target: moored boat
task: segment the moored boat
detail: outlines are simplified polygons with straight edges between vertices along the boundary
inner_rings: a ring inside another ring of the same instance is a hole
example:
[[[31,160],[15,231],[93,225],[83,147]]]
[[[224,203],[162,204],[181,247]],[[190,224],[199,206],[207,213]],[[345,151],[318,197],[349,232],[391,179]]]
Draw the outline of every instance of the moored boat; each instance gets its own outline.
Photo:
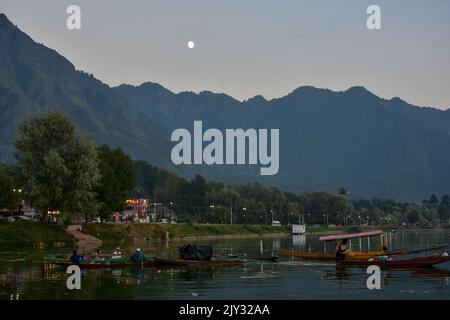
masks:
[[[146,261],[141,264],[133,263],[129,258],[111,259],[106,259],[86,260],[76,265],[80,267],[80,269],[93,269],[116,268],[146,268],[155,266],[155,262],[153,257],[146,257]],[[44,264],[51,266],[67,267],[75,264],[70,262],[66,259],[52,258],[48,258],[44,260]]]
[[[285,251],[281,250],[277,252],[279,256],[292,257],[299,258],[307,260],[326,260],[324,261],[336,260],[336,253],[313,253],[293,251]],[[401,252],[388,253],[381,251],[374,251],[372,252],[351,252],[347,255],[346,259],[353,260],[364,260],[372,258],[378,256],[388,254],[395,257],[403,255],[403,253]]]

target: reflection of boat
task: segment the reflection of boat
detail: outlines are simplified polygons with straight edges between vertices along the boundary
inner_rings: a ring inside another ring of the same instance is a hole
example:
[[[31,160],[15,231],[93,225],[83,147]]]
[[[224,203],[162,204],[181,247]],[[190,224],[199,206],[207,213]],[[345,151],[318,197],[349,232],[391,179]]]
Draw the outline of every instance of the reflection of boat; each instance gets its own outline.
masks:
[[[415,275],[413,276],[419,276],[431,278],[450,278],[450,270],[441,269],[437,268],[421,268],[417,269],[413,269],[411,273]]]
[[[257,257],[256,260],[262,261],[266,261],[277,262],[278,258],[278,256],[267,256],[269,257],[259,256],[261,257]]]
[[[450,261],[450,256],[443,256],[439,257],[435,256],[430,256],[428,257],[423,257],[415,258],[400,260],[379,260],[375,259],[363,260],[349,260],[339,261],[338,263],[343,265],[358,266],[365,266],[375,265],[380,267],[389,268],[398,268],[402,269],[415,268],[426,268],[434,266],[434,265]]]
[[[83,269],[91,269],[114,268],[144,268],[151,267],[155,266],[155,262],[153,257],[146,257],[146,261],[141,264],[137,264],[131,261],[127,258],[115,259],[89,260],[83,261],[76,265]],[[52,258],[48,258],[43,262],[50,266],[54,266],[67,267],[74,264],[67,261],[67,259]]]
[[[195,260],[175,259],[171,259],[155,258],[154,261],[156,266],[179,267],[213,267],[211,268],[220,267],[231,267],[240,266],[244,264],[244,260],[235,260],[227,259],[221,260],[213,258],[210,260]]]

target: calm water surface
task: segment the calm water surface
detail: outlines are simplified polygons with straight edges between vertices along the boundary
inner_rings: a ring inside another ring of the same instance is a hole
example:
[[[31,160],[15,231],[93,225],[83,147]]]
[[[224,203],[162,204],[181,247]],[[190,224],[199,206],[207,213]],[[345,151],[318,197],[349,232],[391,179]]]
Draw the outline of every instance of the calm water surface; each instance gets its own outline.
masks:
[[[92,270],[82,271],[82,290],[68,290],[66,286],[67,274],[63,271],[49,271],[44,268],[42,262],[44,255],[65,256],[70,255],[70,249],[48,249],[27,250],[0,250],[0,299],[10,299],[11,295],[20,299],[219,299],[450,299],[450,263],[445,263],[434,268],[418,271],[399,270],[382,272],[382,290],[369,291],[366,287],[367,274],[363,268],[337,268],[335,264],[282,258],[277,263],[257,261],[249,258],[243,267],[218,269],[214,271],[181,269],[153,268],[141,270],[117,269]],[[450,242],[450,233],[446,231],[401,231],[386,234],[393,249],[416,249]],[[326,249],[331,251],[318,241],[318,235],[263,239],[265,254],[269,255],[276,249],[322,252]],[[216,255],[225,256],[235,254],[243,258],[255,257],[259,253],[260,239],[237,239],[235,240],[217,240],[196,242],[213,244]],[[176,257],[180,242],[150,243],[139,245],[145,253],[168,257]],[[352,240],[352,250],[378,250],[381,244],[379,238]],[[111,252],[113,248],[111,243],[111,248],[105,248],[103,252]],[[133,247],[122,250],[131,254]]]

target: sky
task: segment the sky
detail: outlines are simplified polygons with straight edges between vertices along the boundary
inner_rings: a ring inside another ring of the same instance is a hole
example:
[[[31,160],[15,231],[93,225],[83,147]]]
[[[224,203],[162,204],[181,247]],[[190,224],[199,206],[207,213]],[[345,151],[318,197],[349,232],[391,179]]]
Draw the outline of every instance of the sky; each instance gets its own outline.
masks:
[[[365,87],[383,98],[400,97],[412,104],[443,109],[450,108],[450,0],[348,0],[344,1],[326,0],[220,0],[135,0],[131,1],[105,0],[41,0],[37,1],[11,0],[0,0],[0,12],[5,13],[12,22],[36,41],[56,50],[72,62],[76,68],[90,73],[112,87],[124,83],[138,85],[144,82],[156,82],[175,92],[186,91],[205,91],[222,92],[241,100],[261,95],[268,99],[284,96],[299,86],[309,85],[340,91],[356,85]],[[81,8],[81,30],[68,30],[66,26],[66,8],[74,3]],[[381,30],[370,30],[366,27],[367,7],[376,3],[381,9]],[[189,49],[187,41],[193,41],[196,47]]]

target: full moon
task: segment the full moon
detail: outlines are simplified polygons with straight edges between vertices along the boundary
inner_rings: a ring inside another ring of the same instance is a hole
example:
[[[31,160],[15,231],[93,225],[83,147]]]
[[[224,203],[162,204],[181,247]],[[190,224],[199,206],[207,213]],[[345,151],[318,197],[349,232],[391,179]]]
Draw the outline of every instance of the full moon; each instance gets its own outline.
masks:
[[[192,41],[188,41],[188,43],[187,44],[190,49],[193,49],[195,47],[195,43]]]

